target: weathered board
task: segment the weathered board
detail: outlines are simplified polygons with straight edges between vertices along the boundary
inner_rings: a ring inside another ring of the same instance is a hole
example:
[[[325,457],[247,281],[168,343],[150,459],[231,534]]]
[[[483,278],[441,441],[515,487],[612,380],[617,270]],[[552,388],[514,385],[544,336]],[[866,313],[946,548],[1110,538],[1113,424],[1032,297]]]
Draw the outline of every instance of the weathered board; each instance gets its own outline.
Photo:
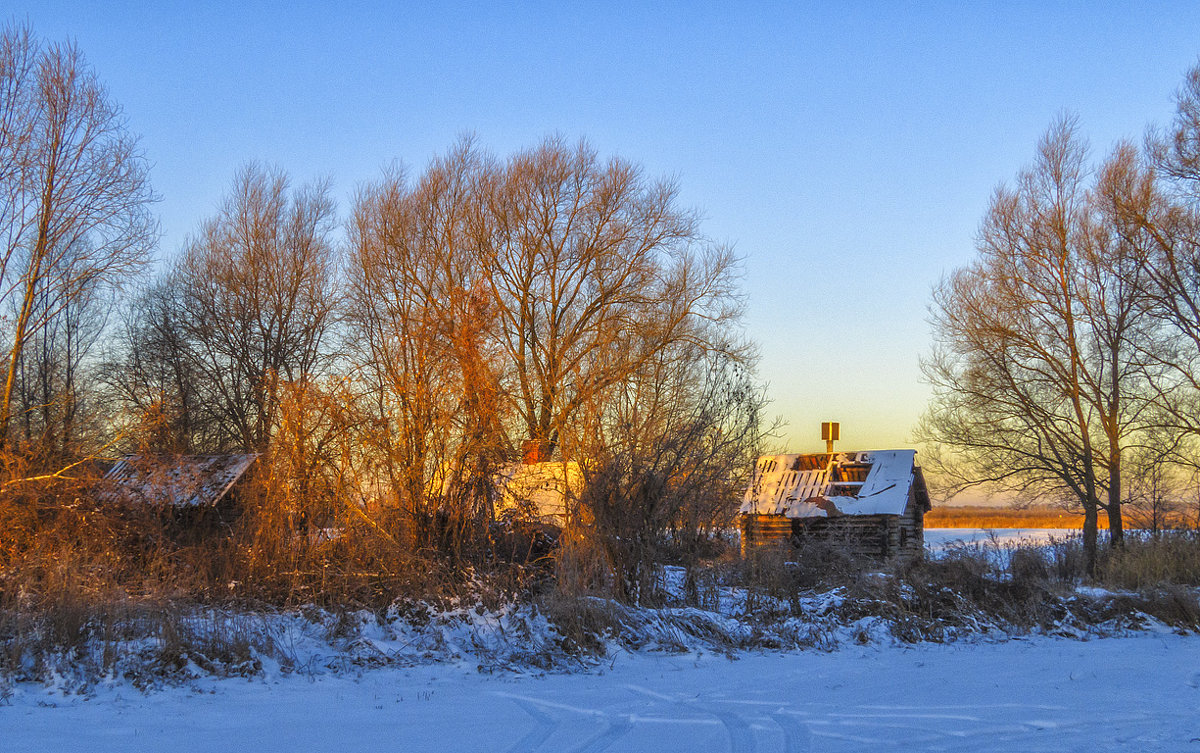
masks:
[[[743,555],[756,548],[802,546],[806,540],[818,540],[838,546],[857,557],[867,559],[908,559],[923,551],[923,506],[913,499],[901,515],[877,515],[795,518],[768,514],[764,515],[746,514],[739,516]]]
[[[762,456],[757,463],[754,477],[744,497],[739,516],[743,554],[757,548],[800,546],[813,539],[838,546],[857,557],[874,560],[911,557],[923,551],[924,513],[930,509],[929,495],[913,450],[885,450],[801,455]]]

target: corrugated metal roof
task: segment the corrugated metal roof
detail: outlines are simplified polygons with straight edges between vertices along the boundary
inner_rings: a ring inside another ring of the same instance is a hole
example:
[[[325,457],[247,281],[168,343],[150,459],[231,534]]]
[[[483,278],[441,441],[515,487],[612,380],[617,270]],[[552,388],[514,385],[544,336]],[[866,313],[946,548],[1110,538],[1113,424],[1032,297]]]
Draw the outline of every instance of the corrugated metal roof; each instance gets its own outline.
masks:
[[[105,474],[102,496],[112,498],[127,497],[155,505],[185,507],[214,505],[222,499],[255,461],[257,454],[206,455],[128,455]]]
[[[757,463],[754,478],[744,497],[740,512],[746,514],[775,514],[793,518],[826,517],[833,515],[899,515],[904,513],[913,484],[919,482],[914,450],[882,450],[812,455],[788,454],[761,457]],[[918,493],[925,494],[923,483],[919,483]]]

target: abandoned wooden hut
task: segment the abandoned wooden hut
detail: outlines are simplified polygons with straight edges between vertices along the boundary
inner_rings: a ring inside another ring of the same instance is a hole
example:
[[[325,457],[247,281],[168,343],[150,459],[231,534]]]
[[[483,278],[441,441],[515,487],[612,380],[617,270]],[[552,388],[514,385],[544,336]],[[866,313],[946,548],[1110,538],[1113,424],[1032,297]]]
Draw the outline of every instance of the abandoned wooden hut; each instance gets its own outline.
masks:
[[[256,454],[192,455],[168,454],[128,455],[113,466],[102,479],[101,499],[147,505],[167,516],[182,530],[192,531],[195,535],[230,524],[239,514],[236,489],[257,458]]]
[[[923,515],[931,509],[930,498],[920,467],[915,464],[915,450],[870,451],[762,456],[757,462],[753,480],[746,492],[738,515],[744,553],[761,546],[801,545],[807,540],[819,540],[842,546],[859,557],[876,559],[905,558],[923,551]]]

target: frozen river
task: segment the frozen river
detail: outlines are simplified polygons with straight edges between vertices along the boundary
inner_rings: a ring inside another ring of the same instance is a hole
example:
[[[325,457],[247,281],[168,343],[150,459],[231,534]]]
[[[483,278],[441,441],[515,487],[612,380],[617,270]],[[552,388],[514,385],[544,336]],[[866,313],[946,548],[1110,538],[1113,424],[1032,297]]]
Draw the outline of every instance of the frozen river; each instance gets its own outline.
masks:
[[[935,552],[944,550],[948,547],[961,544],[993,544],[1003,547],[1007,547],[1025,544],[1038,545],[1048,543],[1053,540],[1061,540],[1079,536],[1079,531],[1068,529],[1038,529],[1034,528],[1018,529],[945,528],[927,528],[924,532],[925,545]]]

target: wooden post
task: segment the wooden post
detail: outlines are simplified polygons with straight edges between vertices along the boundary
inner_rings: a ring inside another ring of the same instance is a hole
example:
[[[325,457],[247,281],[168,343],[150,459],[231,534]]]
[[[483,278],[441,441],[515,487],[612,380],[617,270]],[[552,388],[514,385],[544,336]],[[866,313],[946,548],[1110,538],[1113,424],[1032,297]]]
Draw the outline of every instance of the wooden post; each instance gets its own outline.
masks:
[[[834,442],[840,439],[840,424],[837,422],[823,422],[821,425],[821,438],[826,441],[826,453],[832,455]]]

